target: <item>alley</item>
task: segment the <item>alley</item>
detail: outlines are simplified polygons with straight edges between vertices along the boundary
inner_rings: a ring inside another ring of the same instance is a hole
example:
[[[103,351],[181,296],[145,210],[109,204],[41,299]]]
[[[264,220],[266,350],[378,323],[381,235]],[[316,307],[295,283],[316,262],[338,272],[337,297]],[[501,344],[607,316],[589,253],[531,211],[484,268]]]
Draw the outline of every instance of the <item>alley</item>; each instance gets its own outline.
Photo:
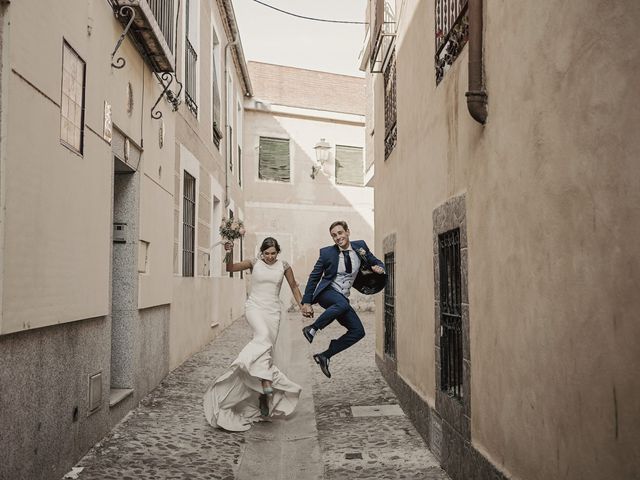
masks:
[[[365,339],[335,359],[331,365],[332,379],[325,378],[311,359],[311,353],[325,346],[331,337],[340,333],[340,325],[328,327],[310,347],[299,333],[302,323],[298,314],[291,314],[283,336],[290,353],[288,373],[304,390],[296,413],[285,420],[259,423],[245,433],[231,433],[209,427],[202,412],[202,394],[211,380],[221,373],[251,336],[251,331],[244,319],[238,320],[201,351],[175,370],[154,390],[105,438],[77,463],[76,469],[83,468],[76,476],[81,480],[198,479],[393,479],[448,479],[419,435],[397,405],[396,397],[379,373],[374,360],[375,337],[372,313],[361,315],[368,334]]]

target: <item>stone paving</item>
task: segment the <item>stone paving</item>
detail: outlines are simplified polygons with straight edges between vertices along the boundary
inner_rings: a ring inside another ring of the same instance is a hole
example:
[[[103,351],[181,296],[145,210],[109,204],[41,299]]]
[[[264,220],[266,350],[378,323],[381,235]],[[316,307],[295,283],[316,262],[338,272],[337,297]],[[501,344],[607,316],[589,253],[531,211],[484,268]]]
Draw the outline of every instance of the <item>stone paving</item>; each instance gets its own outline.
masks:
[[[294,360],[287,374],[304,388],[298,411],[286,420],[258,423],[248,432],[232,433],[209,427],[202,412],[202,394],[212,379],[222,372],[251,337],[250,326],[242,319],[235,322],[205,348],[174,371],[75,466],[84,468],[77,476],[78,480],[235,479],[282,479],[301,480],[392,479],[449,480],[405,415],[363,416],[353,416],[351,406],[395,405],[398,401],[375,366],[373,314],[361,314],[368,335],[361,342],[331,360],[332,379],[326,379],[311,358],[311,353],[323,350],[330,339],[345,331],[336,323],[319,334],[312,345],[307,344],[300,332],[303,323],[299,315],[290,315],[290,344]]]

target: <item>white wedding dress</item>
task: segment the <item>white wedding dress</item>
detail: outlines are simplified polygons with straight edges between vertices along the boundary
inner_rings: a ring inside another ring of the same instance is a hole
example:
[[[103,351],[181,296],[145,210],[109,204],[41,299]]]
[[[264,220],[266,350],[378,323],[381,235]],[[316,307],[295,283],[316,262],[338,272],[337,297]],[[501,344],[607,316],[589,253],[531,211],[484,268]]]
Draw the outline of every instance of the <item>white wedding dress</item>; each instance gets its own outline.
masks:
[[[287,378],[273,363],[273,356],[276,344],[281,338],[281,326],[285,312],[279,296],[285,270],[289,268],[288,263],[278,260],[270,265],[259,259],[253,260],[251,291],[245,306],[245,315],[254,332],[253,338],[241,351],[228,370],[215,380],[204,395],[204,409],[206,418],[211,425],[232,431],[247,431],[254,422],[263,420],[259,406],[259,397],[262,393],[261,379],[272,380],[273,393],[269,402],[269,417],[287,415],[294,411],[300,395],[301,387]]]

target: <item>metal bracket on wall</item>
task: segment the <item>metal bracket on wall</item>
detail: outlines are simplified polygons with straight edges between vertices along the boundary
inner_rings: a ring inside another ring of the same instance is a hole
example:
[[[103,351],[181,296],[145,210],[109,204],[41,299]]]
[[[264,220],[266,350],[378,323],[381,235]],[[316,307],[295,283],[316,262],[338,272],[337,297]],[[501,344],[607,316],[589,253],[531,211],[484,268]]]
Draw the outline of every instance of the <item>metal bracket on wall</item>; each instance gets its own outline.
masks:
[[[135,16],[135,12],[133,8],[129,6],[122,6],[116,14],[116,16],[131,16],[117,43],[112,53],[111,57],[112,61],[111,65],[115,68],[120,69],[124,67],[126,63],[126,61],[123,57],[119,57],[114,63],[113,59],[117,51],[120,47],[130,28],[134,20]]]
[[[151,117],[155,119],[161,119],[163,115],[161,111],[156,109],[157,106],[161,99],[166,95],[167,100],[172,104],[172,110],[177,111],[180,101],[179,97],[182,89],[182,85],[176,78],[176,82],[180,85],[180,89],[177,94],[168,89],[174,81],[175,75],[164,71],[161,75],[155,74],[158,80],[163,87],[163,90],[151,109]]]

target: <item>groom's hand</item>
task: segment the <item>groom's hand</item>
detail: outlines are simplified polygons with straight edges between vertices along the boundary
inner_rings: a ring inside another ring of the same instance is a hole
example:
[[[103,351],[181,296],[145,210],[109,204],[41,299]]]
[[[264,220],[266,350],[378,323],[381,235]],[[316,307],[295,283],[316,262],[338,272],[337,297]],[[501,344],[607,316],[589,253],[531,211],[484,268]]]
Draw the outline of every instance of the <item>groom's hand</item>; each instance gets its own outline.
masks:
[[[380,266],[379,265],[375,265],[371,267],[372,271],[373,271],[378,274],[382,274],[384,273],[384,269]]]
[[[302,313],[304,317],[311,318],[313,317],[313,309],[311,305],[309,304],[303,304],[302,307]]]

